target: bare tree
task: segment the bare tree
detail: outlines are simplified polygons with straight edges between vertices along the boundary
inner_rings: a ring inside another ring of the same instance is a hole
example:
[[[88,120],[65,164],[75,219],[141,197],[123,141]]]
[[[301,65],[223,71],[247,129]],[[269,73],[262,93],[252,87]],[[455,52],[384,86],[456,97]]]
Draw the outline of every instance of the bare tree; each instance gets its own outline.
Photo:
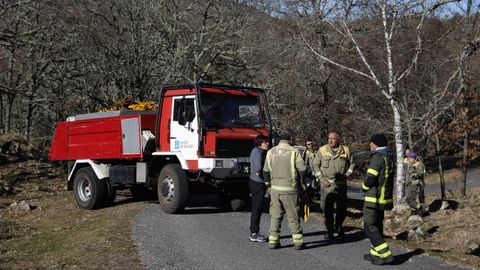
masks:
[[[342,61],[334,55],[328,55],[328,51],[320,44],[312,42],[308,36],[300,34],[306,46],[320,59],[338,68],[346,70],[371,81],[390,105],[393,118],[393,133],[395,138],[396,154],[396,173],[395,200],[398,204],[404,198],[403,177],[403,150],[404,146],[403,137],[402,115],[399,103],[399,99],[405,90],[398,86],[409,75],[418,63],[423,43],[423,28],[428,16],[441,6],[454,1],[393,1],[379,0],[374,2],[356,1],[345,1],[333,3],[326,1],[312,1],[321,7],[311,10],[322,14],[317,14],[321,27],[330,27],[336,34],[336,38],[344,41],[345,51],[356,57],[352,62]],[[408,41],[397,40],[400,32],[407,31],[413,21],[416,25],[414,29],[416,35],[407,42],[415,45],[409,47],[407,55],[402,51],[394,51],[400,43]],[[382,30],[377,33],[384,44],[376,48],[372,48],[371,41],[364,39],[368,27]],[[372,50],[372,49],[380,49],[384,51],[379,53]],[[362,20],[368,23],[361,25]],[[366,29],[360,29],[363,25]]]

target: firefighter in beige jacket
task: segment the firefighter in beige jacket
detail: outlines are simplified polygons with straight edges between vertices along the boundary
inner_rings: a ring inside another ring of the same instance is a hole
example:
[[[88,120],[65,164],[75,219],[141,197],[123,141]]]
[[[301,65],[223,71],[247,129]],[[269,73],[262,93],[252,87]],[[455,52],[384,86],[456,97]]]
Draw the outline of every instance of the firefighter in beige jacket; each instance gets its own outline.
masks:
[[[318,151],[315,159],[313,163],[315,175],[319,180],[321,184],[321,206],[324,212],[325,220],[327,231],[325,235],[325,239],[329,240],[333,239],[335,231],[340,237],[344,237],[343,223],[346,217],[347,211],[347,179],[353,172],[355,166],[348,146],[340,145],[340,136],[338,132],[334,131],[330,131],[328,135],[328,144],[321,147]]]
[[[296,250],[301,250],[304,246],[302,229],[300,224],[298,198],[299,194],[300,182],[306,169],[300,153],[290,144],[291,136],[290,132],[283,131],[279,133],[281,139],[278,145],[274,147],[267,152],[263,172],[265,184],[270,188],[271,201],[270,208],[270,213],[271,217],[270,224],[269,247],[274,250],[280,246],[280,227],[285,213],[286,213],[293,240],[294,246]]]

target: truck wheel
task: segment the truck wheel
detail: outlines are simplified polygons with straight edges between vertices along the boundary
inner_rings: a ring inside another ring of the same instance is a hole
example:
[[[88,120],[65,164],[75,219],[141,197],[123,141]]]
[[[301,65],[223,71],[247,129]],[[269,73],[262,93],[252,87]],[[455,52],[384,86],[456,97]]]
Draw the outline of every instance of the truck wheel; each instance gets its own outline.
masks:
[[[84,167],[79,169],[75,176],[73,185],[74,195],[76,201],[80,208],[87,209],[94,209],[98,208],[104,204],[104,199],[107,195],[105,180],[101,180],[97,178],[92,168],[88,167]]]
[[[166,213],[173,214],[178,212],[183,211],[188,199],[189,191],[188,180],[185,173],[182,169],[179,164],[168,164],[162,169],[160,174],[158,178],[157,187],[157,191],[158,195],[159,203],[161,207]]]

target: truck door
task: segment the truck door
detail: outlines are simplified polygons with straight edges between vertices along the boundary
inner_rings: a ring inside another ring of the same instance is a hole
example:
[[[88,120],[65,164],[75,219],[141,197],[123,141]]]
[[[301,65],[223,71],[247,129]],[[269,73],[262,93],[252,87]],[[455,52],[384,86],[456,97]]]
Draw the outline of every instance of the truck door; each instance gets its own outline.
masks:
[[[183,96],[173,97],[172,107],[172,115],[171,117],[172,121],[170,127],[170,141],[171,151],[181,152],[186,160],[194,160],[198,158],[197,154],[198,148],[198,125],[196,108],[195,103],[195,95]]]

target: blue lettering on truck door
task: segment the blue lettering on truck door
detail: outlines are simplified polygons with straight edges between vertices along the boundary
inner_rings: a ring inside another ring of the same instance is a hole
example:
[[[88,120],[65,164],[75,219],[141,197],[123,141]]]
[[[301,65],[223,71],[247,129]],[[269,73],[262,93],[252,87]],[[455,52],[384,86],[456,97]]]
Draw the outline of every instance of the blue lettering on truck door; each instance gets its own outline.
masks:
[[[175,140],[175,141],[174,145],[175,149],[179,149],[180,148],[179,141],[180,140]]]

